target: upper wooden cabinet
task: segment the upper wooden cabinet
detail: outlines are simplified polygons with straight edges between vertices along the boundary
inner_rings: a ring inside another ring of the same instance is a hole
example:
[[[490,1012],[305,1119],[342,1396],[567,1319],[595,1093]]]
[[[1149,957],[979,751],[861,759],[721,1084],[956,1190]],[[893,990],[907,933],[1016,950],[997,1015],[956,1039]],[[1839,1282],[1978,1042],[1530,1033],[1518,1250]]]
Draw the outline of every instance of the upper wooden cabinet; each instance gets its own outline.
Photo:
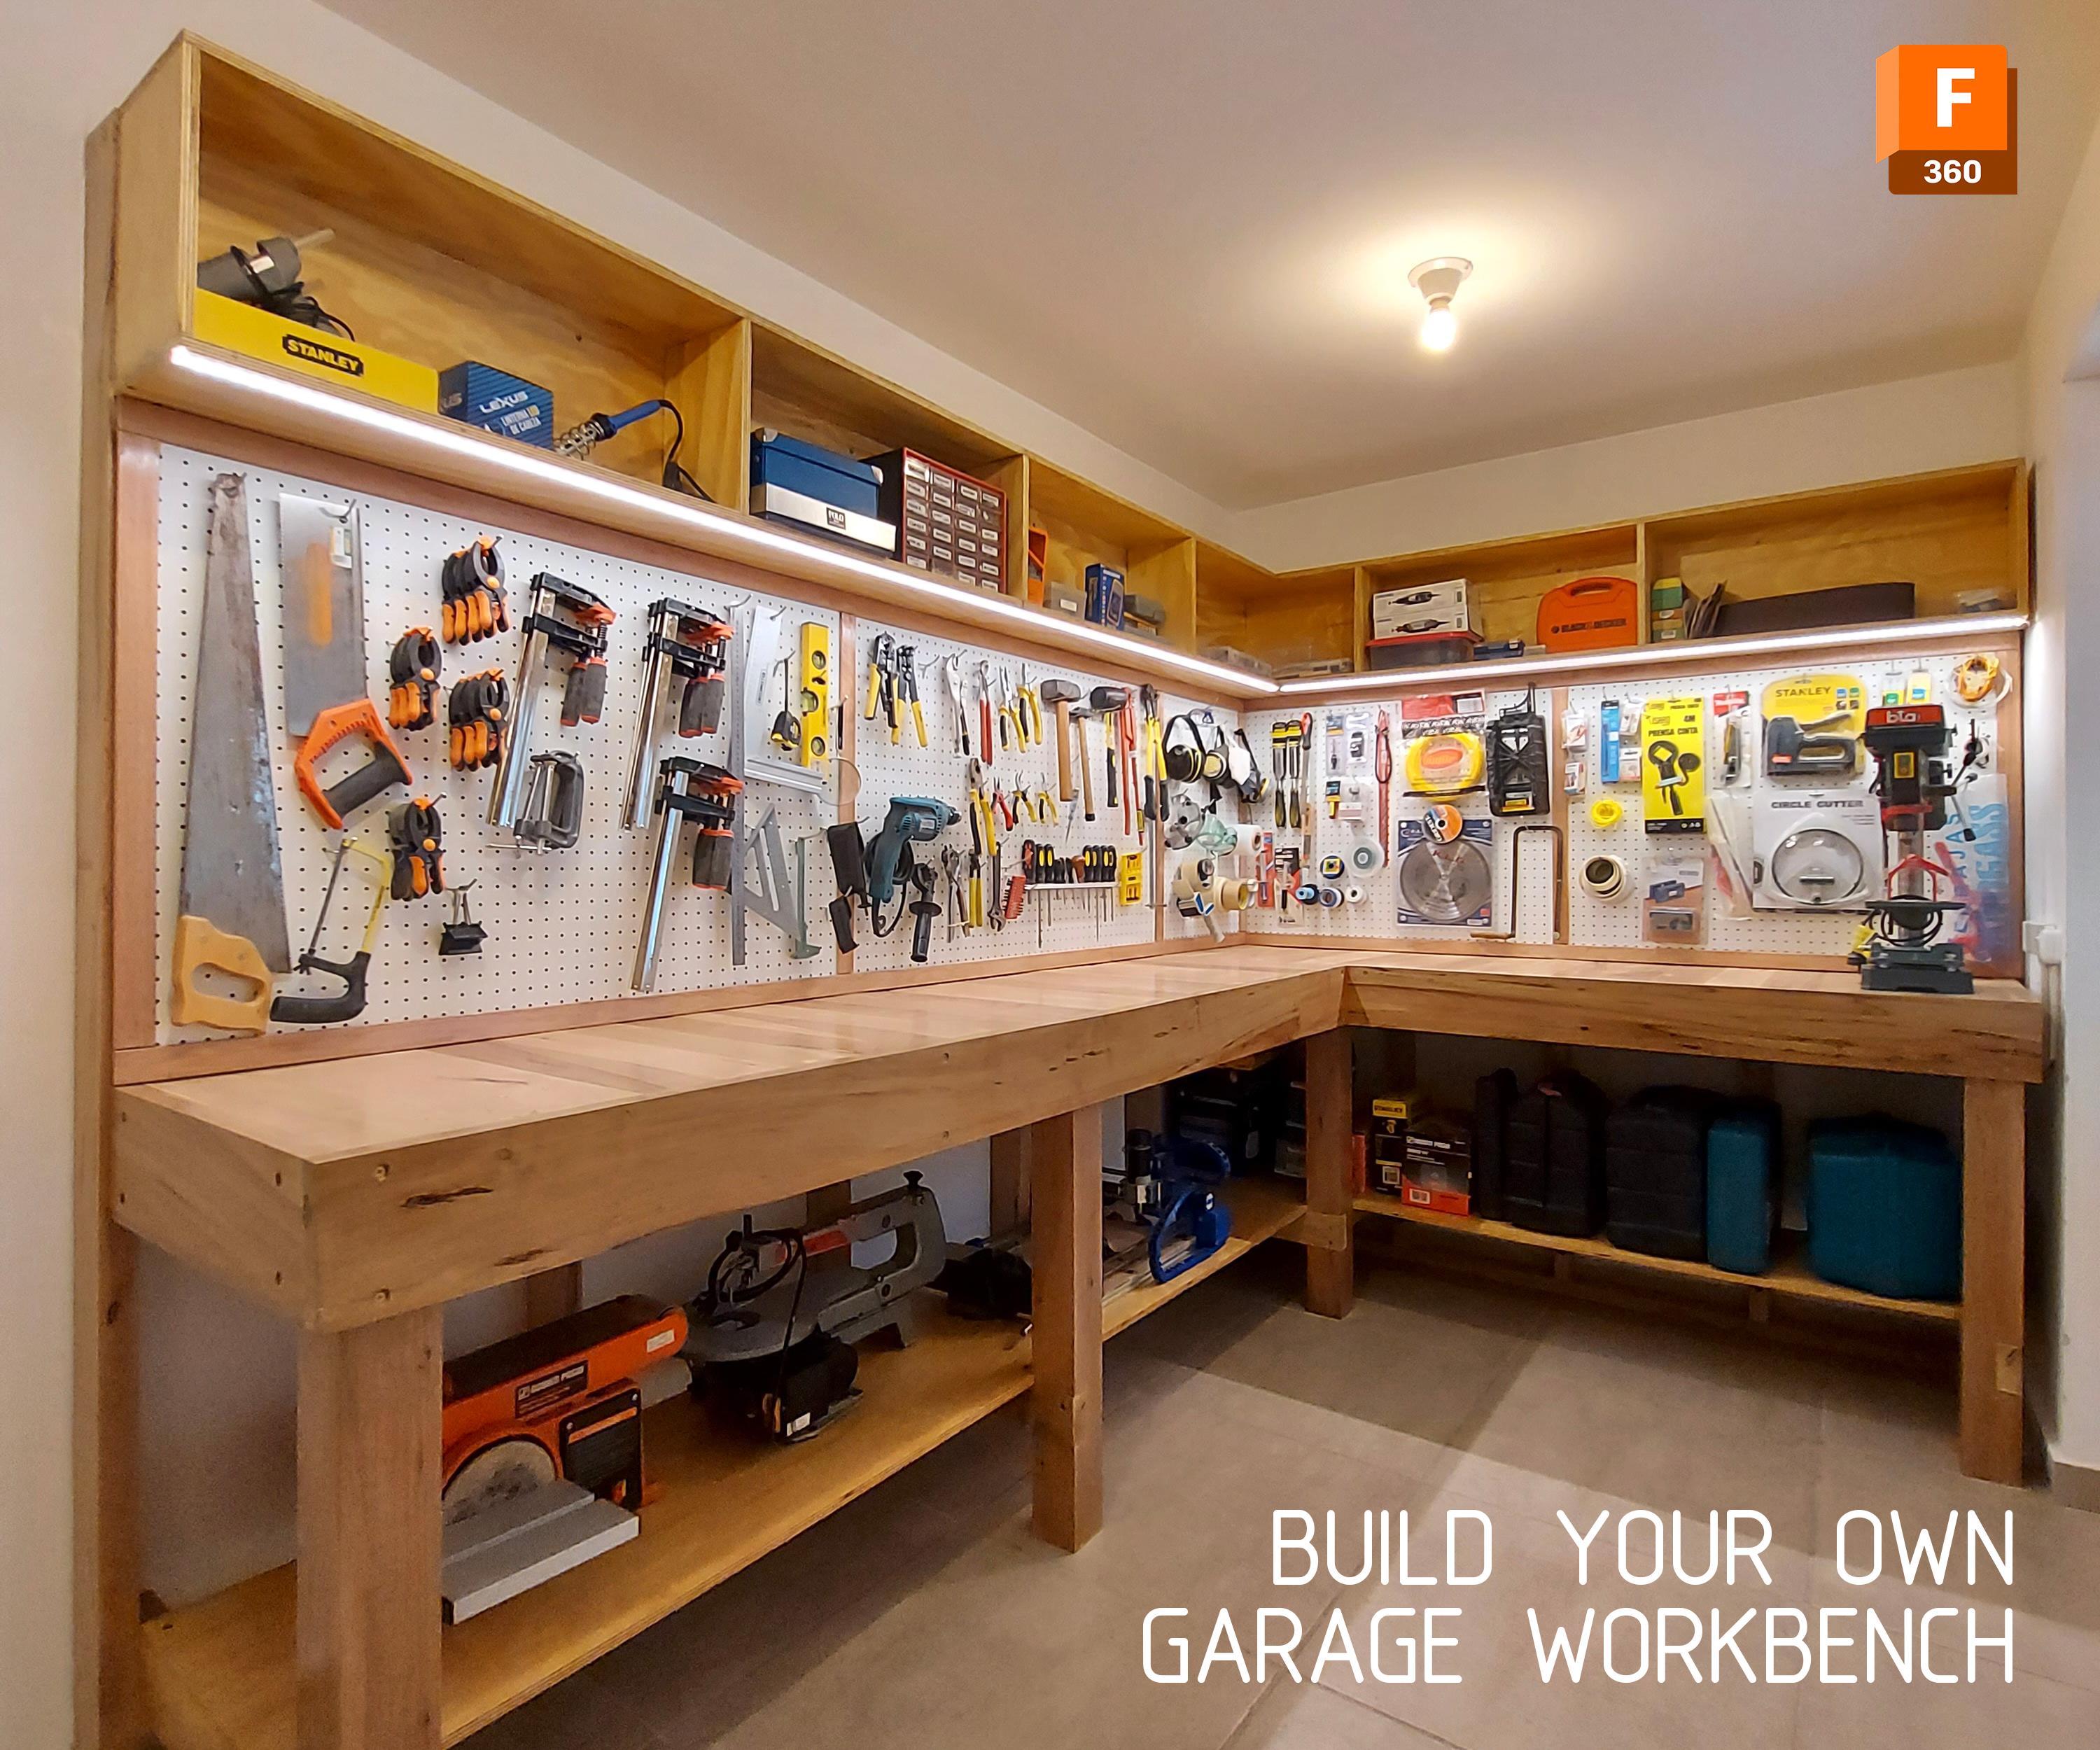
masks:
[[[2027,468],[2017,461],[1278,575],[730,303],[566,218],[187,34],[172,46],[118,114],[114,259],[100,328],[111,389],[470,485],[516,493],[494,439],[482,454],[410,457],[374,434],[301,414],[297,398],[262,408],[173,363],[178,347],[211,358],[196,332],[196,266],[201,258],[272,236],[333,233],[304,259],[307,288],[364,342],[433,368],[474,359],[511,371],[553,391],[557,429],[660,396],[676,406],[685,428],[682,464],[717,506],[748,510],[749,434],[769,427],[863,456],[905,446],[999,486],[1007,496],[1004,592],[1026,599],[1031,532],[1050,585],[1077,588],[1089,563],[1107,563],[1166,609],[1165,641],[1185,651],[1224,645],[1277,665],[1324,660],[1361,668],[1374,593],[1409,582],[1467,577],[1486,639],[1529,637],[1544,592],[1586,572],[1622,574],[1641,586],[1676,575],[1697,591],[1723,581],[1735,600],[1892,578],[1915,583],[1920,615],[1950,615],[1961,590],[1996,587],[2023,610],[2028,597]],[[637,422],[534,496],[570,514],[619,522],[588,483],[602,470],[652,488],[661,476],[672,431],[660,417]]]

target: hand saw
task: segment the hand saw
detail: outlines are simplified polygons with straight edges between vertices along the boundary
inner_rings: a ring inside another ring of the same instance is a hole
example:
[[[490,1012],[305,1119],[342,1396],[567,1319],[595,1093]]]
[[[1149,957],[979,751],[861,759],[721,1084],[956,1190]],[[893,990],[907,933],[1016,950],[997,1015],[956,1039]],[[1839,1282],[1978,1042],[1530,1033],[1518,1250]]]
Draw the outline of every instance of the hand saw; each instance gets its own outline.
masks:
[[[276,975],[290,969],[273,785],[268,753],[245,483],[240,474],[217,476],[210,489],[206,571],[199,638],[171,1014],[177,1025],[199,1025],[258,1034],[265,1029]],[[210,969],[254,987],[249,997],[231,997],[199,987],[198,976]]]

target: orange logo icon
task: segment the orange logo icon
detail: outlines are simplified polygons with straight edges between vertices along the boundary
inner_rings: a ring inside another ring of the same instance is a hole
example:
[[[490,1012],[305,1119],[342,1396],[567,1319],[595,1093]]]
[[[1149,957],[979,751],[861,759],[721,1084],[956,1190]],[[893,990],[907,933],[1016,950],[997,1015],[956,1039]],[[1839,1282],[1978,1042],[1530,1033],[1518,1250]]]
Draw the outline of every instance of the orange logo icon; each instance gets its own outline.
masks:
[[[1998,45],[1905,45],[1887,51],[1876,63],[1876,150],[1877,161],[1887,161],[1890,190],[1899,193],[2013,193],[2017,187],[2017,72],[2008,65],[2006,49]]]

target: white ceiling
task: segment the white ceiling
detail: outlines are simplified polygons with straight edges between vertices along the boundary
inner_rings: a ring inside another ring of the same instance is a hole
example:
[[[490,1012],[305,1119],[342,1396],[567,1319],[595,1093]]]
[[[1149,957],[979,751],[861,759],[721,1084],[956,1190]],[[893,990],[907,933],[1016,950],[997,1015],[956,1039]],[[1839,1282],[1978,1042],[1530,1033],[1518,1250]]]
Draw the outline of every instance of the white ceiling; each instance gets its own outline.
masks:
[[[1393,0],[1070,0],[1030,6],[966,1],[329,0],[338,11],[1222,504],[1240,508],[1669,421],[2010,356],[2100,102],[2100,5],[2092,0],[1652,0],[1418,4]],[[1896,42],[2006,42],[2020,73],[2020,193],[2014,198],[1892,197],[1873,152],[1873,60]],[[1440,253],[1475,258],[1453,352],[1423,354],[1406,268]]]

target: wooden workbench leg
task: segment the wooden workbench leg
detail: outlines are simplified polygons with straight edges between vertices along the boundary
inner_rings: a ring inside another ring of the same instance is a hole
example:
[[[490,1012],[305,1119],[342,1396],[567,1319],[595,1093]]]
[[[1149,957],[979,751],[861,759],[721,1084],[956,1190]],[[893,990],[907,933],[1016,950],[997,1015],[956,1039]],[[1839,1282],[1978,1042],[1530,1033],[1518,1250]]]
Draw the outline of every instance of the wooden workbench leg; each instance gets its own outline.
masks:
[[[437,1750],[440,1743],[440,1425],[441,1309],[430,1307],[337,1333],[302,1333],[298,1356],[298,1750]]]
[[[567,1316],[580,1310],[583,1303],[583,1264],[579,1262],[557,1266],[525,1278],[526,1323],[528,1328],[536,1328]]]
[[[2025,1174],[2025,1089],[2019,1083],[1972,1079],[1964,1083],[1963,1259],[1960,1422],[1961,1468],[1969,1475],[2010,1484],[2018,1484],[2023,1473]]]
[[[998,1241],[1026,1230],[1029,1220],[1030,1190],[1027,1161],[1028,1130],[1023,1129],[998,1133],[989,1139],[990,1238]]]
[[[1310,1037],[1305,1043],[1307,1216],[1301,1227],[1307,1242],[1306,1306],[1312,1311],[1333,1318],[1345,1317],[1352,1307],[1354,1284],[1353,1250],[1352,1074],[1352,1035],[1345,1028]]]
[[[1038,1536],[1065,1550],[1078,1550],[1099,1531],[1102,1520],[1101,1363],[1103,1331],[1101,1296],[1102,1110],[1093,1105],[1032,1126],[1027,1146],[1033,1178],[1033,1315],[1034,1528]]]

